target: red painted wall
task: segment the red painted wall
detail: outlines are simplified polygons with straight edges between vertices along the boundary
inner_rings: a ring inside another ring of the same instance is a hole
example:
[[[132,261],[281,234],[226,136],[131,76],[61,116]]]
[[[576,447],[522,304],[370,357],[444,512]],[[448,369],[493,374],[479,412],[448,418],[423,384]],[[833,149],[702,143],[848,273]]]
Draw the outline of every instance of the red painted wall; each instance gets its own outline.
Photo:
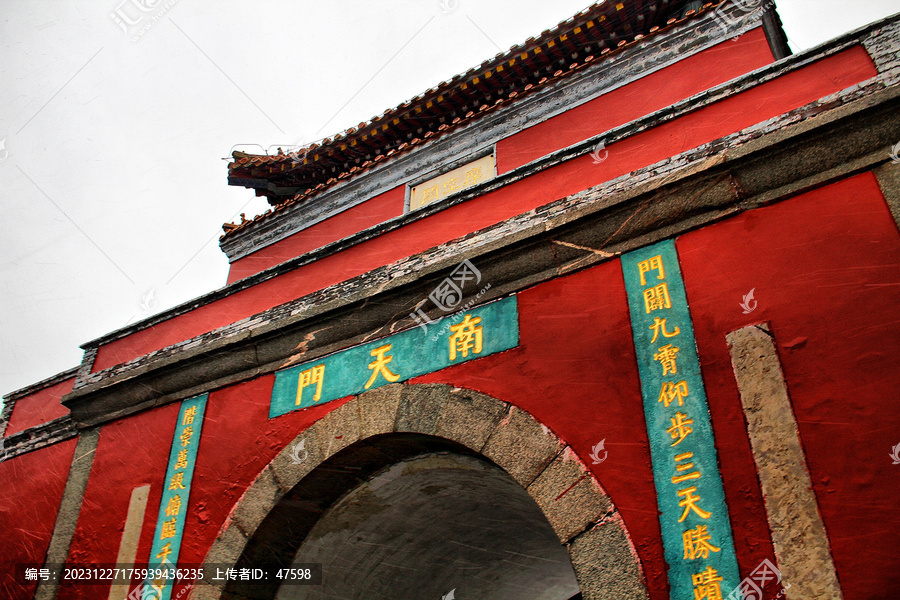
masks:
[[[447,383],[481,392],[523,408],[561,437],[581,456],[616,505],[644,565],[653,600],[668,599],[656,499],[638,373],[621,265],[616,260],[567,277],[555,279],[519,294],[520,345],[512,350],[414,379],[412,383]],[[592,465],[589,456],[592,446],[604,439],[609,458],[599,465]]]
[[[90,477],[69,553],[69,561],[76,563],[115,564],[121,541],[130,498],[134,488],[147,484],[151,485],[138,554],[138,564],[147,562],[156,521],[179,405],[174,403],[104,425],[101,429]],[[61,585],[57,596],[58,600],[107,598],[110,586]]]
[[[900,511],[896,510],[900,471],[889,458],[892,446],[900,442],[900,416],[895,395],[900,382],[893,349],[900,340],[900,307],[896,294],[900,281],[900,236],[874,177],[867,173],[773,206],[756,210],[681,237],[677,242],[715,429],[730,507],[737,501],[756,506],[757,502],[740,470],[750,449],[724,335],[738,328],[763,321],[771,323],[822,518],[827,529],[845,600],[900,599],[900,571],[896,568],[900,550]],[[752,560],[741,562],[742,570],[753,568],[767,543],[756,530],[742,542],[755,551]],[[754,288],[758,309],[745,316],[739,304],[749,291]]]
[[[900,515],[894,509],[893,491],[900,487],[900,469],[892,468],[888,454],[900,425],[900,414],[893,406],[898,371],[893,367],[891,341],[898,340],[899,305],[894,300],[900,262],[900,236],[872,175],[866,174],[683,235],[676,242],[686,283],[742,576],[773,555],[766,517],[725,340],[727,332],[763,320],[772,323],[821,512],[829,535],[846,600],[900,596],[900,576],[892,566],[900,552]],[[654,600],[667,599],[667,586],[640,389],[620,262],[613,261],[521,291],[519,298],[521,343],[518,348],[414,379],[413,383],[440,382],[477,390],[524,408],[565,440],[588,463],[591,446],[605,438],[610,458],[590,468],[614,502],[638,551]],[[212,392],[206,409],[180,563],[200,563],[238,499],[265,465],[300,432],[342,402],[338,401],[268,420],[268,406],[274,377],[269,375]],[[172,404],[104,425],[70,558],[95,563],[115,560],[131,489],[146,482],[152,485],[138,557],[144,562],[149,552],[178,405]],[[738,303],[751,288],[756,288],[757,311],[745,316]],[[89,598],[88,588],[68,588],[59,598]],[[36,497],[41,491],[29,488],[24,498]],[[52,530],[51,514],[39,517]],[[7,469],[25,456],[0,465]]]
[[[69,414],[69,410],[60,404],[60,399],[72,389],[75,380],[74,377],[52,386],[39,390],[34,393],[19,399],[15,402],[10,420],[4,436],[9,436],[13,434]]]
[[[405,198],[405,186],[400,186],[394,189],[374,197],[356,206],[327,219],[291,236],[232,263],[229,271],[228,284],[306,253],[403,214]]]
[[[33,597],[36,586],[36,581],[25,585],[16,583],[13,577],[13,567],[18,563],[35,563],[43,565],[77,441],[72,439],[37,450],[0,463],[0,480],[3,486],[0,495],[0,600],[25,600]]]
[[[498,172],[503,173],[530,161],[619,125],[626,123],[719,84],[771,63],[774,59],[762,28],[757,28],[729,42],[720,44],[622,87],[538,125],[511,136],[499,143]],[[232,263],[230,267],[228,284],[403,214],[405,186],[400,186]]]
[[[498,173],[505,173],[559,149],[567,147],[605,131],[632,121],[773,62],[774,58],[762,28],[757,28],[731,41],[725,42],[686,58],[675,64],[601,96],[553,118],[523,130],[497,143]]]
[[[874,76],[876,72],[868,54],[860,47],[854,47],[763,85],[610,146],[608,159],[596,166],[587,154],[522,180],[305,266],[208,305],[101,346],[93,366],[95,372],[138,357],[361,274],[595,185],[633,171],[793,109]]]

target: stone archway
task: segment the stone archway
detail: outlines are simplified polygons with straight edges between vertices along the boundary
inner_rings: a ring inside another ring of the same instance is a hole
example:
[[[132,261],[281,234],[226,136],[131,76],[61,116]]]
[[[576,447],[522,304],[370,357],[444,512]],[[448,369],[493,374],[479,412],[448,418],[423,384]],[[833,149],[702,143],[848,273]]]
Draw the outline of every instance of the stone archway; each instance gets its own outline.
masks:
[[[648,598],[641,567],[620,516],[604,491],[573,451],[528,413],[505,402],[472,391],[441,384],[393,384],[354,397],[303,431],[260,473],[236,505],[205,558],[205,565],[250,566],[275,553],[290,562],[300,543],[328,507],[347,491],[384,466],[427,452],[451,452],[486,459],[507,473],[534,500],[567,552],[584,599]],[[206,584],[195,587],[190,597],[198,600],[244,597],[233,590]],[[289,526],[296,543],[284,547],[284,529]],[[304,448],[298,465],[296,446],[302,442]],[[272,597],[272,591],[259,597]]]

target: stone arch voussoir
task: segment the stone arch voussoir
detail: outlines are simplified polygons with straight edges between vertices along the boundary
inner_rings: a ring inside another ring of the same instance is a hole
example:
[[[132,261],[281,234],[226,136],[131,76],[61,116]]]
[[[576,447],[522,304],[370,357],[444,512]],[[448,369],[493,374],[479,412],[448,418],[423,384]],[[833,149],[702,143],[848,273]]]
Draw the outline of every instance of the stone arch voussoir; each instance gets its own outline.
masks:
[[[585,600],[639,599],[649,597],[640,563],[623,522],[604,490],[572,449],[528,413],[508,403],[480,393],[443,384],[392,384],[358,395],[332,411],[297,436],[261,472],[237,502],[207,554],[204,565],[235,565],[264,518],[291,489],[323,462],[357,442],[375,436],[393,433],[416,433],[444,438],[462,445],[494,462],[520,484],[538,504],[562,543],[566,546]],[[207,584],[194,587],[190,598],[197,600],[220,599],[223,588]]]

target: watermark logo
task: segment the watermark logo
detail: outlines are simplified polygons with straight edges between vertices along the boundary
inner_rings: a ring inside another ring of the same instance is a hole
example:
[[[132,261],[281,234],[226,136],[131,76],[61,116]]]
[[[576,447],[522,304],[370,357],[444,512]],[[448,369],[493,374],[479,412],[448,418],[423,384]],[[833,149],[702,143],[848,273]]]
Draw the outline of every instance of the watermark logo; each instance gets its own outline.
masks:
[[[152,288],[143,294],[139,305],[142,312],[148,314],[153,312],[156,310],[158,303],[155,296],[155,288]]]
[[[781,572],[766,558],[748,577],[741,581],[737,587],[727,596],[726,600],[763,600],[763,589],[769,581],[781,582]],[[791,584],[788,584],[785,589],[789,588]]]
[[[900,164],[900,142],[899,142],[893,146],[890,155],[891,160],[892,164]],[[0,160],[2,160],[2,156],[0,156]]]
[[[593,164],[599,164],[603,162],[607,159],[609,153],[605,146],[605,139],[601,139],[593,149],[590,154]]]
[[[892,448],[893,453],[889,455],[893,460],[892,464],[896,465],[900,464],[900,444],[898,444]]]
[[[467,282],[474,280],[476,285],[480,282],[482,277],[480,272],[470,261],[466,259],[446,278],[429,294],[429,299],[444,312],[449,311],[456,307],[462,300],[463,290],[466,286]]]
[[[295,444],[292,448],[291,455],[292,464],[299,465],[306,461],[308,457],[308,452],[305,448],[305,438]]]
[[[441,600],[455,600],[455,588],[448,593],[449,594],[443,595]]]
[[[122,0],[109,15],[115,24],[133,41],[137,41],[176,4],[178,0],[134,0]]]
[[[755,287],[749,291],[749,293],[743,296],[743,302],[739,304],[743,310],[743,314],[749,314],[754,311],[757,307],[758,303],[754,298]]]
[[[456,9],[459,3],[458,0],[441,0],[440,7],[443,13],[448,13]]]
[[[310,143],[308,143],[305,137],[302,137],[293,144],[281,149],[284,154],[291,159],[292,167],[295,167],[305,162],[310,152]]]
[[[590,455],[593,464],[599,464],[605,461],[608,455],[608,451],[605,450],[605,438],[594,446],[592,448]],[[602,458],[600,456],[600,452],[604,452]]]
[[[467,259],[459,264],[428,296],[426,300],[430,299],[436,306],[446,313],[457,309],[462,301],[465,289],[469,284],[476,285],[480,284],[482,277],[481,272]],[[415,312],[409,314],[423,330],[427,332],[427,326],[436,324],[441,321],[444,317],[433,320],[427,316],[421,307],[425,300],[417,305]],[[491,287],[489,283],[476,296],[462,307],[459,312],[466,310]]]

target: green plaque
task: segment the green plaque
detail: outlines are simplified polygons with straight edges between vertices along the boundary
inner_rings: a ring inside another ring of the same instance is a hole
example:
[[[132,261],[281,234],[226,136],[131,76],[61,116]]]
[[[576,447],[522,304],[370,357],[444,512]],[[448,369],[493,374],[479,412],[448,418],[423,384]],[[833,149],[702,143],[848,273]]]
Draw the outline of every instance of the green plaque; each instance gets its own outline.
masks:
[[[176,568],[188,505],[190,490],[197,451],[199,444],[206,402],[209,395],[206,394],[183,401],[179,412],[166,473],[154,537],[148,564],[148,569],[172,570]],[[145,600],[170,600],[174,576],[149,576],[144,583],[141,598]]]
[[[717,456],[691,319],[674,242],[669,240],[623,255],[621,259],[628,299],[643,396],[665,554],[673,600],[726,597],[740,582],[728,512],[718,468]]]
[[[379,340],[350,348],[276,373],[270,405],[270,418],[353,395],[391,383],[397,382],[510,349],[518,345],[517,299],[510,297],[446,317],[437,324],[406,330]]]

